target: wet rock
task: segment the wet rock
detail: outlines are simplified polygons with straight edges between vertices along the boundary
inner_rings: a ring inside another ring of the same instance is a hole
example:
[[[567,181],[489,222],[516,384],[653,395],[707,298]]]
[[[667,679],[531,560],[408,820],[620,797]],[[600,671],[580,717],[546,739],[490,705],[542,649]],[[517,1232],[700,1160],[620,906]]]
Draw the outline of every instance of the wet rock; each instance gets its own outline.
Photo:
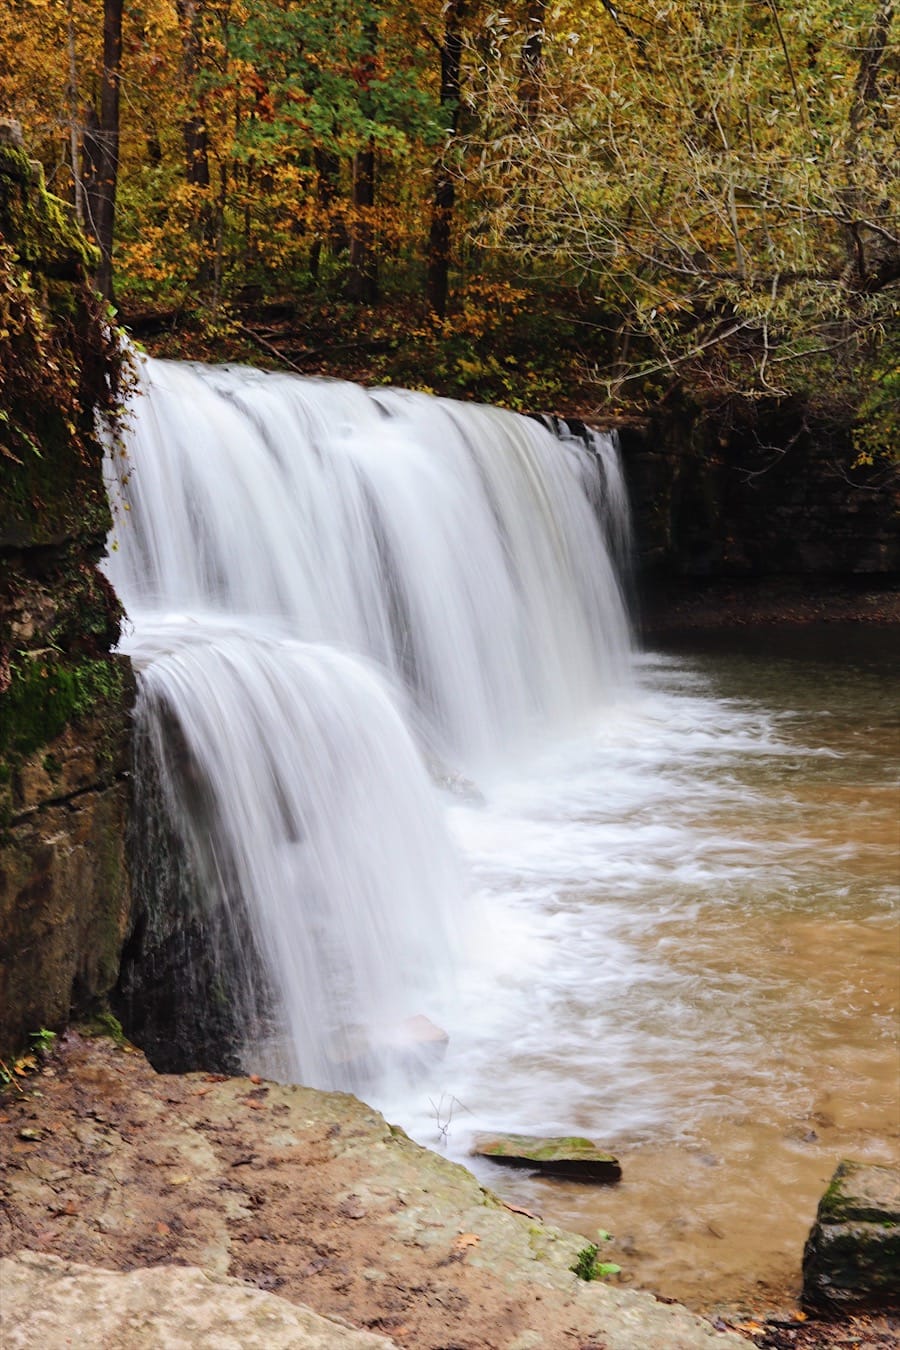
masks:
[[[816,1220],[805,1245],[803,1260],[803,1304],[810,1309],[831,1314],[866,1309],[900,1310],[900,1168],[864,1164],[845,1160],[840,1163],[818,1207]]]
[[[119,1273],[28,1251],[0,1261],[0,1283],[4,1292],[0,1306],[0,1343],[9,1350],[58,1350],[71,1346],[75,1327],[80,1343],[98,1346],[127,1346],[129,1350],[184,1350],[186,1346],[270,1350],[388,1350],[397,1343],[379,1335],[351,1329],[296,1304],[224,1276],[216,1276],[192,1267],[160,1266]]]
[[[507,1166],[525,1168],[580,1181],[609,1184],[620,1180],[622,1173],[618,1160],[610,1154],[602,1151],[591,1141],[580,1137],[542,1137],[508,1134],[477,1134],[472,1141],[473,1154]]]
[[[436,758],[430,757],[427,761],[427,768],[434,784],[447,793],[471,804],[483,805],[485,801],[484,795],[474,781],[468,778],[459,771],[448,766]]]
[[[97,566],[112,522],[102,476],[103,445],[97,430],[104,410],[118,399],[124,358],[94,295],[92,275],[96,259],[64,204],[47,192],[39,169],[24,154],[20,124],[0,117],[0,234],[8,247],[0,265],[5,302],[22,320],[5,326],[0,351],[0,441],[0,718],[0,1057],[14,1059],[37,1028],[60,1029],[70,1017],[91,1010],[114,985],[132,899],[125,855],[133,682],[129,662],[109,652],[119,635],[120,605]]]

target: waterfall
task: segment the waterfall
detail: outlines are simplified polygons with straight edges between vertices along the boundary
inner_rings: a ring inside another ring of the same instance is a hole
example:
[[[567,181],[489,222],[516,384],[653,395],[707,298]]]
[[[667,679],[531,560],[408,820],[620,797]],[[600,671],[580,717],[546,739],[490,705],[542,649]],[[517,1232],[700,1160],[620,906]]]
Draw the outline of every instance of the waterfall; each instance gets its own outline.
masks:
[[[115,522],[106,567],[130,621],[122,644],[139,671],[138,742],[153,763],[168,814],[182,835],[210,926],[248,934],[244,981],[249,1061],[320,1087],[358,1086],[360,1064],[417,1014],[440,1015],[465,917],[465,877],[447,828],[444,785],[488,784],[497,765],[531,753],[553,734],[570,733],[626,678],[629,632],[612,556],[623,543],[622,486],[610,440],[557,436],[531,418],[394,389],[367,391],[347,383],[146,360],[123,445],[110,449],[106,475]]]

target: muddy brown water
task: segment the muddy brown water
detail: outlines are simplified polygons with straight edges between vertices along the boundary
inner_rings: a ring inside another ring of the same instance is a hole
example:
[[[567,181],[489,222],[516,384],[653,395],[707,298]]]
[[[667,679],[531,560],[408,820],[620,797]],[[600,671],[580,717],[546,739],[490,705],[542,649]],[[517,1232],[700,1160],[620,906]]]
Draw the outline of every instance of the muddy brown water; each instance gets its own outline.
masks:
[[[573,1048],[567,1044],[541,986],[554,962],[536,970],[531,1010],[538,1032],[511,1031],[502,1054],[481,1056],[477,1036],[464,1046],[478,1066],[454,1077],[453,1057],[440,1085],[458,1105],[444,1141],[420,1119],[416,1136],[465,1160],[466,1131],[476,1126],[578,1130],[615,1149],[625,1170],[621,1185],[595,1188],[511,1172],[482,1161],[467,1163],[505,1199],[599,1242],[605,1258],[623,1267],[619,1279],[704,1310],[780,1310],[796,1303],[802,1248],[820,1196],[841,1157],[895,1163],[900,1135],[898,860],[900,856],[900,718],[897,705],[898,633],[832,627],[791,631],[757,630],[671,641],[660,662],[666,680],[751,720],[740,734],[753,738],[754,716],[770,717],[778,752],[718,754],[714,743],[668,777],[673,793],[693,775],[697,788],[655,803],[653,814],[674,826],[674,841],[648,836],[638,860],[647,869],[638,893],[613,873],[578,903],[581,921],[592,903],[601,914],[608,945],[593,955],[587,934],[581,976],[561,977],[555,993],[571,1020]],[[609,853],[642,816],[636,799],[622,814]],[[556,920],[566,904],[565,887],[544,895],[544,909]],[[613,809],[582,806],[583,819],[601,829]],[[600,981],[604,950],[620,975]],[[565,932],[557,923],[558,959],[565,966]]]

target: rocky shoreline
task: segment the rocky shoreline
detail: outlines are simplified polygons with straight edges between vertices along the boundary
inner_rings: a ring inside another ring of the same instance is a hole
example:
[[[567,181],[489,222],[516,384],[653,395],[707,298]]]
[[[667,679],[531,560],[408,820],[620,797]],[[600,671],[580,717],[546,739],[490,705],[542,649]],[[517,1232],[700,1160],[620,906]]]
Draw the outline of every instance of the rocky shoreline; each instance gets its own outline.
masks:
[[[588,1346],[614,1350],[689,1350],[737,1341],[687,1310],[644,1295],[577,1279],[570,1269],[585,1241],[510,1210],[462,1168],[414,1144],[354,1097],[216,1074],[157,1075],[138,1051],[74,1034],[65,1036],[45,1069],[4,1102],[0,1127],[4,1221],[0,1234],[0,1256],[23,1249],[119,1271],[171,1263],[198,1267],[216,1276],[231,1275],[327,1317],[388,1338],[386,1343],[428,1350]]]
[[[793,1321],[735,1329],[631,1289],[577,1279],[571,1269],[586,1241],[509,1208],[464,1169],[419,1146],[354,1097],[213,1074],[158,1075],[132,1046],[72,1032],[63,1036],[38,1072],[18,1079],[0,1097],[0,1257],[34,1253],[2,1264],[3,1344],[33,1350],[69,1345],[74,1325],[82,1343],[131,1348],[200,1345],[394,1346],[425,1350],[692,1350],[752,1342],[764,1346],[896,1345],[895,1330],[886,1321],[866,1322],[863,1341],[856,1323],[836,1327]],[[120,1274],[105,1284],[96,1270],[146,1273],[125,1285]],[[248,1297],[246,1285],[276,1296],[271,1306]],[[325,1327],[309,1322],[299,1304],[328,1321]],[[192,1323],[172,1314],[185,1300]],[[345,1339],[349,1326],[371,1339]],[[231,1319],[228,1341],[216,1317]],[[84,1281],[94,1293],[84,1302]]]
[[[812,626],[859,625],[867,627],[888,628],[900,625],[900,587],[883,578],[856,583],[847,579],[829,582],[818,579],[784,577],[705,581],[695,579],[644,584],[636,607],[639,627],[647,640],[683,634],[710,632],[724,633],[758,627],[799,628]]]

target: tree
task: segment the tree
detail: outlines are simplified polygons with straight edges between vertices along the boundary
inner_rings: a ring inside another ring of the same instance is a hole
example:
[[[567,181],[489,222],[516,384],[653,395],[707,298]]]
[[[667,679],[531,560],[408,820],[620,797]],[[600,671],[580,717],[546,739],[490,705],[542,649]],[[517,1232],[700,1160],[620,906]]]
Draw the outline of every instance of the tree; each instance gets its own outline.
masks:
[[[426,300],[433,313],[443,320],[447,311],[453,215],[455,202],[455,175],[443,152],[435,162],[433,170],[433,192],[426,272]],[[440,54],[440,80],[439,103],[446,122],[446,134],[451,141],[458,133],[461,93],[461,65],[464,39],[463,28],[468,9],[467,0],[447,0],[444,10],[443,40],[439,43],[428,35]]]
[[[854,5],[852,15],[831,0],[803,0],[785,29],[775,0],[763,5],[688,0],[680,5],[651,6],[625,19],[609,4],[602,22],[571,4],[558,9],[544,37],[541,72],[529,71],[530,86],[539,85],[540,110],[522,121],[521,34],[494,27],[495,61],[483,69],[480,206],[474,225],[478,238],[531,276],[551,271],[597,298],[612,329],[608,385],[613,392],[631,381],[672,382],[691,367],[743,388],[776,391],[786,388],[792,365],[820,352],[865,347],[896,314],[894,262],[898,240],[898,83],[896,61],[888,58],[892,3]],[[846,266],[848,238],[855,266]]]
[[[103,0],[103,44],[99,123],[96,133],[97,150],[93,158],[97,168],[96,194],[92,228],[102,256],[95,283],[101,295],[108,300],[113,294],[113,257],[117,184],[119,161],[119,113],[122,41],[123,0]]]

